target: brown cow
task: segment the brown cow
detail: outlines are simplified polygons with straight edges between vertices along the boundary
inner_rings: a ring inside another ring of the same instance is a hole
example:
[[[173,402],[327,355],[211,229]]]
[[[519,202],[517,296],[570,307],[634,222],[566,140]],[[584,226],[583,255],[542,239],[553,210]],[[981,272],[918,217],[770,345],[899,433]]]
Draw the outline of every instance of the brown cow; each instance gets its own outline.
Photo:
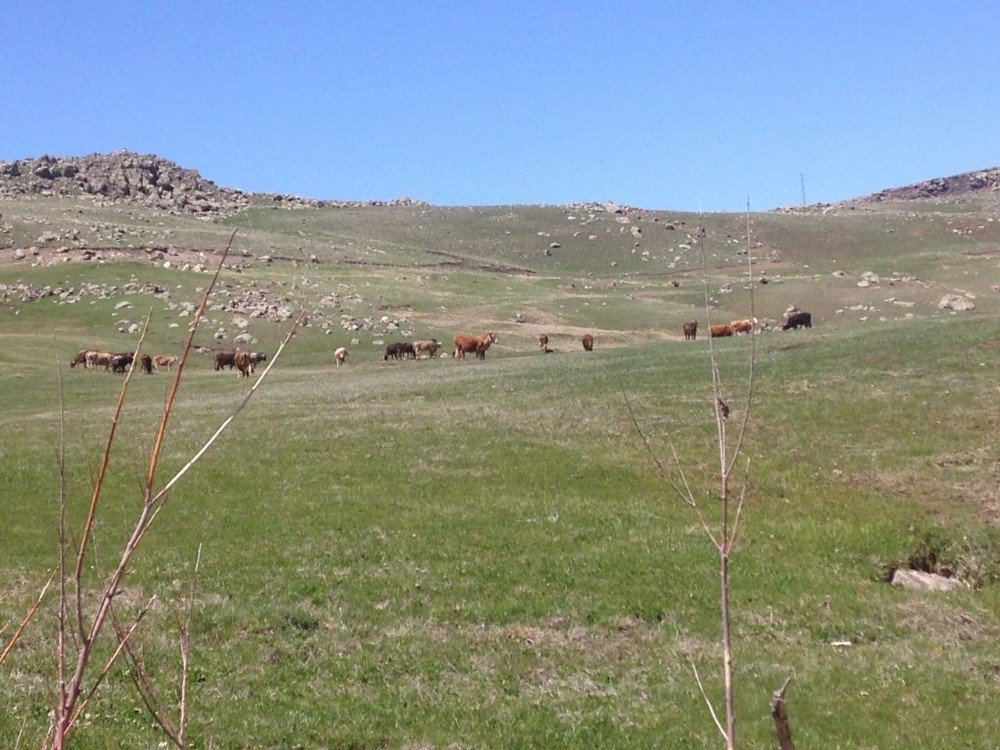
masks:
[[[440,348],[441,344],[437,339],[417,341],[413,344],[416,356],[419,360],[421,353],[426,353],[429,359],[434,358],[438,349]]]
[[[85,366],[88,368],[103,366],[107,372],[112,364],[113,355],[111,353],[103,351],[88,351],[86,355],[86,362]]]
[[[753,330],[755,319],[738,319],[730,322],[730,326],[732,327],[734,334],[738,334],[745,333],[750,334]]]
[[[153,364],[152,357],[147,354],[143,354],[140,358],[141,366],[143,371],[147,374],[153,374]]]
[[[220,350],[215,353],[215,370],[219,371],[227,367],[231,368],[235,367],[235,358],[236,350],[224,349],[225,350]]]
[[[178,361],[179,357],[172,355],[155,355],[153,358],[153,364],[156,369],[165,369],[170,370],[174,364]]]
[[[594,341],[594,337],[588,333],[583,336],[581,340],[583,347],[585,351],[589,352],[593,350]]]
[[[683,324],[683,331],[685,340],[696,340],[698,322],[696,320],[691,322],[687,322]]]
[[[715,325],[710,327],[710,336],[713,338],[734,336],[733,328],[727,324],[722,325]]]
[[[465,353],[475,352],[477,359],[485,359],[485,353],[492,343],[496,342],[497,338],[493,332],[489,332],[481,336],[474,336],[456,335],[453,337],[454,349],[453,356],[457,358],[465,358]]]
[[[238,377],[249,377],[253,371],[253,362],[251,358],[251,351],[240,349],[235,351],[233,358]]]
[[[547,334],[539,334],[539,343],[541,351],[546,351],[547,349],[549,340]]]
[[[82,350],[77,353],[73,360],[71,361],[69,366],[72,368],[78,365],[82,365],[85,367],[89,366],[87,362],[87,355],[91,352],[87,350]]]

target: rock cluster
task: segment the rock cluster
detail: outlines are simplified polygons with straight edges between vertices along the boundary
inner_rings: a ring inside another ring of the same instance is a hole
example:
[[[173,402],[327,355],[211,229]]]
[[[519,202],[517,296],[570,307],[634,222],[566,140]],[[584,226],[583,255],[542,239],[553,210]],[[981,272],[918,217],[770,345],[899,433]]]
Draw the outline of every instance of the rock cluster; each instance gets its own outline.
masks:
[[[253,197],[284,207],[317,206],[321,207],[396,206],[426,205],[419,201],[405,197],[390,201],[323,201],[282,194],[249,194],[235,189],[223,188],[204,178],[196,170],[183,168],[171,161],[157,156],[123,150],[105,154],[92,154],[82,157],[54,157],[50,155],[0,163],[0,198],[31,194],[54,195],[86,195],[112,203],[136,203],[180,213],[203,215],[231,214],[249,206]]]
[[[1000,166],[995,168],[934,179],[902,187],[884,190],[866,197],[864,200],[875,202],[890,200],[910,200],[963,195],[972,192],[985,191],[1000,191]]]
[[[23,194],[91,195],[112,202],[132,202],[185,213],[202,214],[231,213],[249,205],[249,196],[237,190],[221,188],[203,177],[195,170],[182,168],[172,162],[153,155],[143,155],[128,151],[119,151],[114,153],[60,158],[50,156],[0,163],[0,196]]]

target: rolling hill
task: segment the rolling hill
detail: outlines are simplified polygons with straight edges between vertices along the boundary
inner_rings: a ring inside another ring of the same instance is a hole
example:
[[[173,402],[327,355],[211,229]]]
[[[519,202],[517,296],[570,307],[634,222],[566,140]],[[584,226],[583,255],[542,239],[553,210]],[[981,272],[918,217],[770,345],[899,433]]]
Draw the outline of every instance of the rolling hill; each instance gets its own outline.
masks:
[[[142,351],[178,354],[230,236],[236,235],[194,341],[205,352],[242,343],[272,356],[301,311],[305,320],[248,407],[169,496],[114,604],[124,622],[157,595],[136,637],[164,706],[176,706],[179,635],[195,557],[203,555],[190,621],[189,741],[192,747],[706,747],[717,737],[690,665],[697,666],[709,697],[719,697],[717,559],[693,511],[673,490],[690,485],[710,519],[718,505],[716,415],[709,356],[715,356],[733,435],[746,416],[745,466],[732,481],[747,492],[746,514],[732,564],[737,708],[742,744],[772,746],[767,700],[790,674],[788,711],[802,747],[994,747],[1000,724],[995,705],[1000,685],[1000,448],[1000,207],[994,169],[839,202],[739,215],[655,211],[614,204],[439,207],[410,200],[364,203],[240,193],[156,156],[120,153],[0,163],[0,522],[0,648],[57,564],[60,486],[65,486],[71,541],[79,539],[123,377],[66,366],[79,349],[134,350],[148,317]],[[135,374],[130,380],[91,550],[79,580],[83,600],[94,600],[132,528],[172,373]],[[42,744],[53,695],[57,608],[51,594],[0,672],[0,746]],[[247,383],[195,352],[186,364],[164,447],[158,486],[182,467],[247,395]],[[73,737],[73,747],[150,746],[163,740],[123,668],[112,669]],[[384,361],[389,342],[489,331],[499,336],[484,358]],[[681,325],[754,317],[761,323],[756,336],[684,342]],[[922,592],[888,585],[896,570],[938,573],[957,584],[955,592]],[[783,315],[792,305],[813,313],[813,329],[782,332]],[[349,348],[347,367],[335,367],[332,351]],[[593,353],[579,345],[586,332],[596,339]],[[745,400],[752,361],[754,399]],[[95,653],[111,656],[111,637]]]

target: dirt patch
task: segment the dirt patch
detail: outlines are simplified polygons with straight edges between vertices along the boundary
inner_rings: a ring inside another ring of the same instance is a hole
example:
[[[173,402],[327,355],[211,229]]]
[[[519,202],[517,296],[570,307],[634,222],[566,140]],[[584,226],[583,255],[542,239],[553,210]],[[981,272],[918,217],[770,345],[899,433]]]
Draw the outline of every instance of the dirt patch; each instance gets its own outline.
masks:
[[[995,339],[979,343],[978,348],[990,350],[995,350],[1000,349],[1000,340],[996,339]]]

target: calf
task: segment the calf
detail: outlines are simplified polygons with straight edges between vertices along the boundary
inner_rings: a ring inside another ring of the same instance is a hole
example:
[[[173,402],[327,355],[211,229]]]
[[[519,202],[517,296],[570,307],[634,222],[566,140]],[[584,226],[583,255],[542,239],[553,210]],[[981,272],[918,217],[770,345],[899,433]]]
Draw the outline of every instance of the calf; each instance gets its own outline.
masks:
[[[543,352],[547,350],[549,340],[547,334],[539,334],[539,344],[540,348]]]
[[[755,321],[755,319],[740,319],[731,321],[730,325],[736,335],[743,333],[749,334],[752,333]]]
[[[786,322],[782,327],[782,330],[798,329],[800,327],[811,328],[811,314],[807,312],[799,312],[789,316]]]
[[[692,322],[687,322],[683,324],[683,331],[685,340],[696,340],[698,322],[696,320]]]
[[[170,370],[174,364],[178,361],[179,357],[172,355],[156,355],[152,358],[154,367],[157,369],[165,369]]]
[[[147,354],[143,354],[140,358],[141,366],[143,370],[146,374],[153,374],[153,364],[152,357]]]
[[[715,325],[710,327],[710,335],[712,338],[733,336],[734,334],[733,328],[727,324],[722,325]]]
[[[434,358],[438,349],[440,348],[441,344],[437,339],[417,341],[413,344],[417,359],[421,353],[427,353],[428,358]]]

